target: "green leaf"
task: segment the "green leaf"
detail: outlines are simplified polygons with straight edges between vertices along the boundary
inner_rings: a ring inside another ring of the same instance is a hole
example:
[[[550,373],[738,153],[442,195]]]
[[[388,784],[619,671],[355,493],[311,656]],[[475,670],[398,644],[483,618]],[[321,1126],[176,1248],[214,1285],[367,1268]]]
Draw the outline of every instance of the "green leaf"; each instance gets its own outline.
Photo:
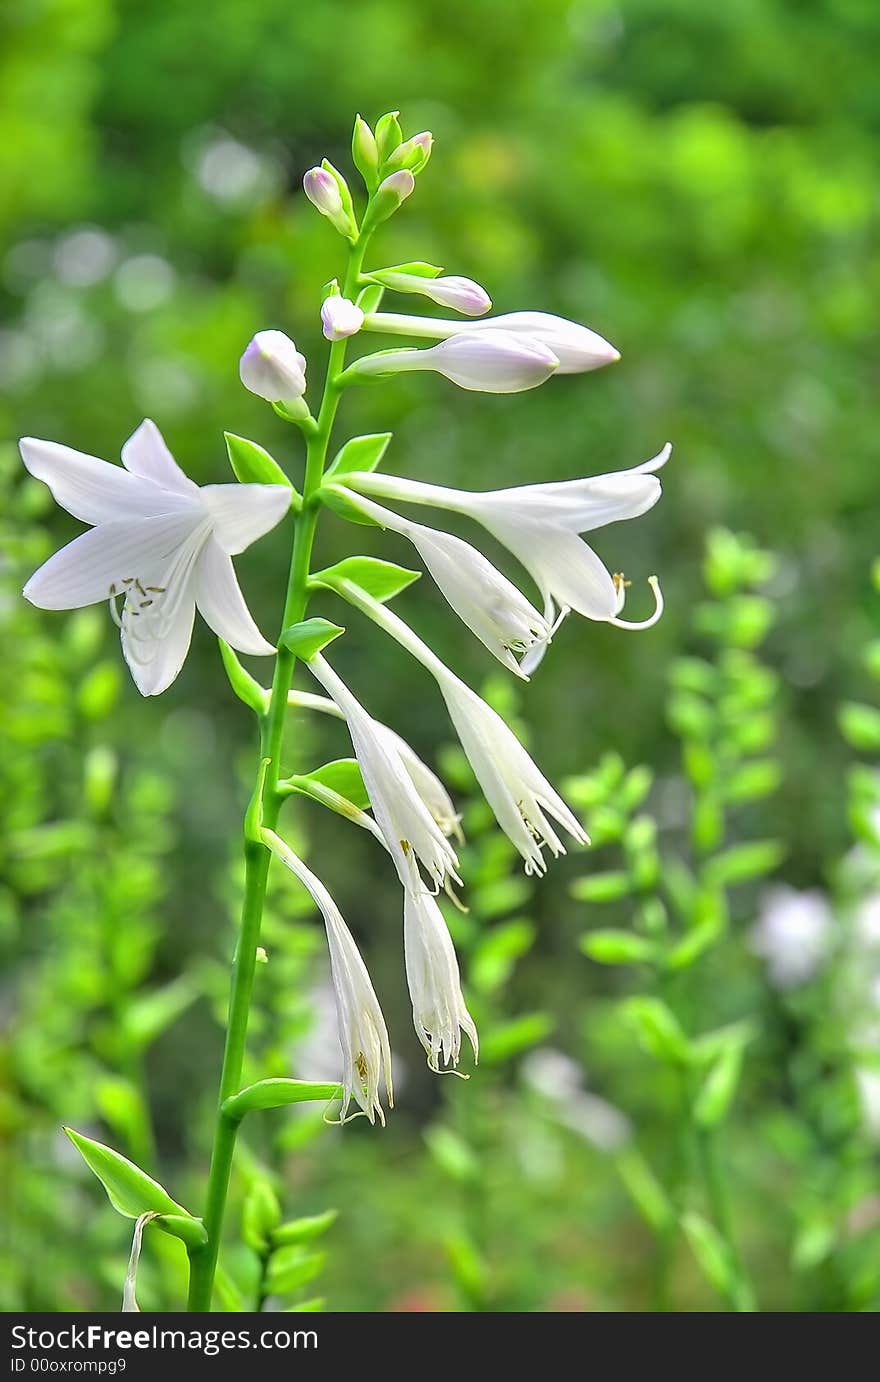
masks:
[[[341,796],[361,810],[367,810],[370,805],[370,800],[364,784],[360,768],[355,758],[345,758],[328,763],[306,774],[297,775],[296,781],[301,790],[309,790],[305,784],[314,782]]]
[[[322,618],[312,618],[291,626],[284,630],[279,641],[285,647],[303,661],[307,661],[313,657],[331,642],[345,631],[343,627],[334,624]]]
[[[283,1078],[270,1078],[256,1082],[226,1099],[222,1105],[225,1116],[238,1123],[248,1112],[285,1106],[291,1104],[312,1101],[327,1102],[341,1097],[341,1085],[330,1083],[319,1083]]]
[[[781,772],[779,764],[773,759],[762,759],[746,763],[730,773],[722,783],[721,787],[725,800],[738,804],[760,799],[773,793],[780,786]]]
[[[682,1216],[681,1224],[695,1258],[709,1282],[724,1299],[728,1301],[739,1311],[753,1311],[755,1307],[748,1286],[742,1280],[729,1248],[712,1224],[694,1211]]]
[[[880,710],[870,705],[853,702],[847,702],[841,706],[838,715],[839,728],[843,736],[851,746],[861,752],[874,753],[880,752]]]
[[[655,961],[658,957],[658,949],[656,943],[646,938],[627,931],[615,929],[603,929],[584,934],[580,940],[581,949],[588,957],[602,964],[628,964]]]
[[[665,957],[666,967],[671,970],[680,970],[688,968],[704,953],[716,943],[726,929],[726,917],[723,910],[719,909],[706,916],[669,949]]]
[[[762,840],[736,845],[718,854],[707,863],[704,876],[710,885],[716,887],[727,887],[772,873],[785,857],[785,847],[775,840]]]
[[[391,111],[380,117],[375,127],[375,135],[380,163],[384,163],[400,144],[403,138],[399,120],[399,111]]]
[[[536,1012],[521,1016],[491,1031],[481,1042],[480,1057],[482,1064],[493,1065],[517,1055],[546,1039],[555,1028],[554,1019],[546,1012]]]
[[[324,1234],[331,1227],[338,1217],[338,1209],[328,1209],[322,1213],[285,1222],[277,1227],[271,1235],[273,1246],[277,1247],[311,1241]]]
[[[436,1123],[424,1131],[424,1138],[431,1156],[443,1172],[459,1184],[475,1183],[479,1180],[481,1168],[479,1160],[471,1148],[457,1132],[442,1123]]]
[[[244,1243],[259,1255],[267,1251],[270,1239],[281,1220],[281,1208],[274,1190],[265,1179],[257,1179],[247,1192],[242,1209],[242,1236]]]
[[[215,1291],[218,1299],[226,1312],[246,1312],[248,1308],[244,1298],[237,1286],[222,1267],[218,1263],[215,1276]]]
[[[384,294],[384,288],[378,284],[372,283],[361,289],[355,300],[357,306],[367,315],[375,313],[380,307]]]
[[[380,282],[384,274],[403,274],[426,279],[434,279],[443,273],[443,268],[421,261],[411,261],[406,263],[386,267],[380,270],[373,271],[365,276]]]
[[[609,871],[585,876],[574,880],[570,888],[571,894],[576,900],[591,903],[604,903],[618,900],[628,895],[631,890],[629,875],[622,871]]]
[[[281,485],[293,488],[289,479],[278,464],[265,449],[253,442],[231,433],[224,433],[227,451],[231,467],[238,481],[242,483],[253,483]]]
[[[207,1233],[201,1220],[184,1213],[180,1215],[161,1215],[152,1221],[156,1228],[182,1241],[190,1248],[197,1248],[204,1247],[208,1240]]]
[[[122,1215],[134,1219],[145,1213],[152,1211],[162,1215],[189,1217],[186,1210],[172,1199],[161,1185],[132,1162],[106,1145],[88,1138],[69,1128],[64,1128],[65,1133],[80,1153],[88,1166],[103,1185],[113,1207]]]
[[[369,434],[353,438],[346,442],[337,454],[325,473],[325,479],[339,480],[349,473],[360,472],[370,472],[376,469],[382,460],[392,438],[392,432],[377,434]]]
[[[122,1023],[123,1032],[128,1041],[140,1049],[145,1049],[183,1014],[199,996],[199,990],[190,977],[183,975],[163,987],[135,998],[125,1011]]]
[[[376,519],[366,514],[361,506],[357,503],[356,496],[350,491],[339,485],[327,483],[318,492],[318,498],[322,504],[344,520],[364,526],[382,527]]]
[[[480,1304],[486,1300],[488,1288],[489,1275],[487,1266],[474,1243],[462,1233],[447,1238],[445,1245],[453,1278],[466,1297],[472,1302]]]
[[[236,696],[260,716],[267,712],[271,693],[259,683],[242,665],[233,649],[223,639],[218,639],[222,661],[231,687]]]
[[[471,957],[469,965],[469,979],[474,988],[483,993],[495,992],[506,983],[517,960],[529,951],[535,939],[535,926],[525,919],[513,919],[495,926],[480,939]]]
[[[420,577],[421,572],[407,569],[390,562],[366,556],[355,556],[343,560],[311,577],[314,584],[332,586],[336,580],[349,580],[377,601],[384,603],[394,597]]]
[[[272,1256],[267,1275],[267,1283],[271,1294],[283,1294],[297,1290],[314,1279],[322,1270],[326,1262],[326,1254],[322,1252],[307,1252],[297,1245],[282,1248]]]
[[[657,1233],[664,1233],[675,1224],[675,1210],[665,1191],[646,1161],[636,1149],[628,1148],[618,1156],[616,1163],[619,1174],[636,1207],[652,1230]]]
[[[693,1107],[694,1120],[702,1127],[712,1128],[721,1122],[727,1114],[734,1098],[741,1073],[745,1044],[741,1037],[736,1036],[727,1040],[716,1057],[696,1096]]]
[[[689,1064],[691,1053],[687,1038],[676,1017],[665,1003],[659,998],[641,996],[631,998],[623,1004],[622,1009],[624,1015],[636,1028],[642,1046],[655,1058],[671,1064],[684,1065]]]
[[[309,1313],[322,1312],[326,1310],[326,1298],[320,1297],[314,1297],[286,1308],[284,1313],[294,1313],[307,1312]]]

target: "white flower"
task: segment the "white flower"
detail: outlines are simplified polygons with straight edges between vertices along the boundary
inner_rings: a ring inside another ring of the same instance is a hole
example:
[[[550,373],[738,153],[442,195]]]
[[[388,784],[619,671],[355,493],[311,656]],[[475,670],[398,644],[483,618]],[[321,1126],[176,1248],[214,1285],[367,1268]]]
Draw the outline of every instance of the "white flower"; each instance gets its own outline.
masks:
[[[641,624],[629,624],[619,618],[626,590],[579,535],[617,521],[640,516],[658,502],[662,489],[655,474],[668,460],[672,448],[667,444],[657,456],[631,470],[570,481],[543,483],[481,493],[449,489],[382,474],[347,474],[346,486],[383,498],[440,507],[467,515],[480,523],[522,563],[542,592],[545,622],[551,628],[556,620],[556,606],[623,627],[646,627],[657,621],[663,606],[655,587],[656,610],[653,616]],[[526,658],[522,671],[532,671],[536,661]]]
[[[518,675],[522,675],[515,654],[522,656],[549,639],[551,630],[542,616],[521,593],[483,554],[456,536],[415,523],[341,487],[338,492],[348,495],[350,501],[383,526],[404,536],[413,543],[434,580],[453,610],[498,660]]]
[[[438,891],[448,878],[459,881],[456,871],[458,861],[454,851],[418,794],[387,729],[368,714],[322,656],[318,654],[309,661],[311,671],[343,712],[374,815],[404,888],[418,891],[423,887],[418,864],[424,868],[434,888]]]
[[[826,896],[818,890],[799,891],[783,886],[768,890],[763,900],[759,918],[750,935],[751,951],[765,960],[770,982],[776,989],[785,990],[798,987],[810,981],[822,969],[829,959],[834,925],[833,915]]]
[[[459,1061],[462,1031],[468,1035],[476,1059],[478,1055],[478,1039],[476,1027],[466,1007],[461,990],[459,969],[452,940],[436,899],[427,894],[406,892],[404,911],[404,943],[407,980],[412,1003],[415,1030],[426,1052],[431,1070],[439,1071],[441,1063],[455,1068]]]
[[[124,469],[56,443],[26,438],[20,442],[22,458],[30,473],[48,485],[58,503],[80,521],[94,526],[51,557],[27,582],[23,593],[34,605],[46,609],[71,609],[108,600],[121,628],[122,650],[138,688],[144,696],[162,693],[177,677],[189,649],[196,606],[213,631],[240,652],[268,656],[275,648],[262,637],[246,606],[230,559],[274,527],[289,509],[290,491],[284,486],[252,484],[195,485],[178,467],[154,423],[146,420],[121,449]],[[115,607],[123,599],[121,617]]]
[[[372,1123],[377,1115],[384,1126],[384,1115],[379,1096],[380,1081],[384,1083],[389,1105],[393,1107],[390,1045],[385,1021],[365,964],[337,906],[325,886],[273,831],[263,830],[262,835],[267,847],[291,870],[309,892],[322,914],[326,929],[339,1027],[339,1037],[344,1063],[342,1120],[353,1097]]]
[[[303,397],[306,387],[306,359],[296,348],[295,343],[283,332],[276,330],[260,331],[252,338],[241,357],[239,369],[241,381],[249,391],[272,403],[289,403]]]
[[[619,352],[599,335],[585,326],[548,313],[529,311],[519,311],[495,317],[472,324],[475,330],[501,329],[528,336],[549,348],[559,359],[559,375],[590,371],[617,361],[620,357]]]
[[[323,167],[314,167],[306,172],[303,178],[303,188],[307,197],[320,213],[328,219],[340,233],[346,236],[352,235],[355,230],[351,215],[344,205],[339,183],[333,175]]]
[[[554,857],[566,852],[547,816],[553,817],[578,843],[589,843],[587,835],[567,805],[542,774],[503,719],[486,703],[440,663],[433,670],[461,744],[484,794],[502,829],[523,857],[527,874],[544,874],[547,867],[542,850],[546,844]]]
[[[331,341],[339,341],[357,333],[360,329],[364,319],[364,313],[354,302],[338,295],[333,295],[324,300],[321,310],[324,337]]]
[[[504,394],[524,391],[541,385],[557,369],[557,357],[545,346],[532,338],[501,330],[475,332],[470,324],[463,331],[459,323],[456,334],[430,348],[391,350],[362,357],[345,372],[350,377],[384,376],[405,371],[429,370],[439,373],[466,390]]]
[[[431,278],[390,269],[371,274],[371,279],[394,291],[405,293],[415,293],[426,297],[438,304],[471,317],[480,316],[491,308],[491,299],[481,286],[468,278],[457,276],[443,276]]]

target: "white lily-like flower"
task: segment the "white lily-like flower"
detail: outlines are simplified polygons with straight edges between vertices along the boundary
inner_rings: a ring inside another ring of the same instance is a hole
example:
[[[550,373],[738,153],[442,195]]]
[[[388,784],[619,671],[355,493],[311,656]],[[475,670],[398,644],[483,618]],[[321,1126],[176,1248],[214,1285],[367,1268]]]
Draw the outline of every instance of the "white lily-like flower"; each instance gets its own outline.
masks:
[[[662,614],[662,598],[654,580],[655,614],[638,624],[620,619],[626,590],[622,579],[614,577],[579,534],[646,513],[661,496],[661,484],[655,473],[667,462],[672,450],[668,443],[657,456],[630,470],[570,481],[543,483],[481,493],[444,488],[384,474],[353,473],[346,476],[346,486],[369,495],[397,501],[439,507],[466,515],[480,523],[518,559],[532,576],[543,596],[545,623],[552,629],[556,623],[558,606],[563,613],[572,609],[585,617],[627,628],[649,628]],[[546,645],[541,643],[523,662],[522,671],[531,671]]]
[[[391,268],[370,274],[370,279],[395,292],[419,294],[442,306],[471,317],[477,317],[490,310],[492,303],[486,291],[476,281],[460,276],[448,276],[428,277]]]
[[[423,888],[419,868],[420,863],[437,892],[449,879],[459,882],[456,854],[417,792],[387,729],[368,714],[323,657],[320,653],[309,660],[310,670],[343,712],[374,815],[404,888],[411,892]]]
[[[529,311],[519,311],[468,323],[466,331],[480,334],[500,332],[515,334],[549,350],[558,360],[557,374],[566,374],[586,372],[616,362],[620,357],[617,349],[595,332],[582,325],[548,313]],[[364,329],[382,333],[445,340],[462,331],[462,323],[438,318],[378,312],[366,315]],[[429,294],[430,280],[425,280],[426,286],[422,291]]]
[[[290,491],[281,485],[231,484],[196,486],[177,465],[154,423],[145,420],[121,449],[124,469],[56,443],[26,438],[19,443],[23,460],[30,473],[47,484],[57,502],[77,519],[93,527],[51,557],[27,582],[23,594],[42,609],[72,609],[108,600],[121,632],[122,649],[138,690],[145,696],[163,693],[179,674],[190,645],[196,607],[215,633],[240,652],[267,656],[276,650],[262,636],[246,606],[230,559],[280,522],[290,506]]]
[[[462,1031],[468,1035],[476,1060],[478,1056],[478,1037],[476,1027],[463,999],[458,963],[446,923],[435,899],[424,892],[414,894],[406,892],[404,911],[404,943],[407,980],[412,1003],[415,1030],[426,1052],[431,1069],[438,1072],[442,1064],[452,1069],[459,1064]]]
[[[334,294],[325,299],[321,309],[321,315],[324,337],[332,342],[346,339],[359,331],[364,319],[364,313],[354,302],[337,294]]]
[[[255,334],[240,358],[239,370],[241,381],[249,391],[271,403],[293,403],[304,395],[306,387],[306,359],[296,348],[295,343],[284,333],[278,330],[265,330]]]
[[[381,727],[394,745],[417,792],[433,819],[446,837],[454,836],[459,842],[464,842],[460,824],[461,818],[443,782],[415,751],[405,739],[385,724]],[[346,718],[339,706],[331,698],[298,690],[291,690],[288,694],[288,704],[296,708],[306,708],[340,719]]]
[[[446,666],[438,656],[392,611],[345,578],[332,581],[332,587],[406,648],[435,678],[467,758],[498,823],[524,859],[527,874],[544,874],[548,868],[542,851],[545,844],[556,857],[566,850],[547,817],[551,817],[579,843],[588,844],[590,839],[568,806],[547,780],[502,718]]]
[[[496,658],[517,675],[523,675],[515,655],[524,656],[551,637],[551,629],[542,616],[512,583],[480,552],[457,536],[427,527],[402,517],[367,498],[340,487],[334,487],[353,504],[383,527],[398,533],[413,543],[436,584],[454,611]]]
[[[389,1106],[393,1107],[390,1045],[385,1021],[362,956],[336,904],[323,883],[274,831],[263,829],[262,836],[267,847],[303,884],[320,910],[325,924],[339,1027],[339,1037],[344,1063],[342,1121],[353,1097],[372,1124],[377,1116],[383,1125],[385,1120],[379,1094],[380,1083],[384,1083]]]
[[[439,373],[462,388],[471,391],[505,394],[525,391],[543,384],[557,368],[558,360],[554,353],[537,339],[504,330],[476,331],[470,322],[464,330],[459,322],[456,333],[431,348],[391,350],[365,356],[354,362],[344,374],[349,378],[383,377],[400,372],[427,370]]]

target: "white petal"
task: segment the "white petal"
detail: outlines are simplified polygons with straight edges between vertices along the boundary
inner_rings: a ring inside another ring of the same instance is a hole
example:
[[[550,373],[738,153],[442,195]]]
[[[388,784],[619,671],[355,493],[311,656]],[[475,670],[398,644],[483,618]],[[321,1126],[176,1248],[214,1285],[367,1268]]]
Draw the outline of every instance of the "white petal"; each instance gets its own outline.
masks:
[[[146,578],[143,584],[155,584],[151,574],[164,567],[198,524],[198,516],[187,510],[162,516],[106,522],[83,534],[51,557],[30,579],[24,588],[24,595],[32,604],[45,609],[74,609],[108,599],[111,595],[124,593],[124,583],[131,578]]]
[[[493,522],[489,530],[510,549],[532,575],[545,597],[552,596],[559,605],[568,607],[588,618],[602,620],[615,616],[618,609],[617,591],[610,574],[593,550],[574,533],[558,527],[535,523],[513,525]]]
[[[240,553],[278,524],[290,508],[291,490],[284,484],[222,484],[204,486],[199,493],[213,521],[215,538],[224,552],[230,556]]]
[[[180,509],[180,502],[143,478],[131,474],[118,466],[57,443],[24,437],[20,443],[22,459],[31,474],[48,485],[57,503],[82,522],[93,525],[119,519],[145,517]]]
[[[230,559],[216,541],[212,538],[206,543],[200,558],[195,578],[195,597],[201,615],[216,634],[240,652],[268,656],[276,650],[264,639],[248,611]]]
[[[163,489],[193,498],[198,496],[198,487],[178,466],[166,444],[156,424],[146,418],[124,444],[121,453],[123,464],[132,474],[146,478]]]
[[[122,636],[123,653],[136,686],[144,697],[162,694],[178,676],[190,648],[194,621],[195,603],[189,590],[185,590],[175,604],[172,614],[163,622],[161,637],[136,637],[133,632],[136,627],[131,620],[125,623]]]

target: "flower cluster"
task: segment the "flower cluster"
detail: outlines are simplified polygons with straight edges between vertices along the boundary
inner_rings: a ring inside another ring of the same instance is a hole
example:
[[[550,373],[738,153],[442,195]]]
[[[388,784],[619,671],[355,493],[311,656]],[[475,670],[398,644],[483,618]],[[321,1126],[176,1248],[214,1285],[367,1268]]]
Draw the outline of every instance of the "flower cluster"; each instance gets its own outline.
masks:
[[[282,625],[285,677],[276,676],[271,695],[241,668],[230,651],[273,654],[244,605],[230,559],[279,522],[290,509],[309,515],[308,551],[319,507],[405,536],[456,615],[509,671],[526,679],[537,667],[568,612],[623,628],[648,628],[662,614],[662,596],[653,576],[654,613],[638,623],[622,618],[627,584],[583,540],[583,534],[646,513],[660,498],[659,473],[671,448],[630,470],[575,480],[545,482],[492,492],[461,491],[377,472],[388,438],[355,438],[324,472],[328,436],[338,400],[345,388],[415,371],[434,371],[464,390],[502,394],[528,391],[555,376],[585,373],[617,361],[618,351],[591,328],[547,313],[522,310],[490,316],[491,298],[477,282],[419,261],[368,269],[363,262],[372,233],[410,197],[433,149],[428,132],[404,140],[395,112],[371,127],[358,116],[351,150],[368,195],[360,220],[346,179],[326,160],[303,176],[306,198],[350,246],[345,284],[328,283],[320,310],[322,333],[332,343],[324,398],[314,417],[306,403],[307,361],[291,339],[277,328],[256,333],[238,364],[243,385],[304,431],[310,455],[302,501],[273,460],[250,442],[233,462],[239,484],[197,486],[180,471],[154,424],[145,421],[123,447],[121,468],[53,443],[23,440],[23,462],[67,510],[92,528],[50,559],[26,584],[26,597],[43,608],[70,608],[107,599],[120,627],[123,654],[143,695],[162,693],[177,676],[189,647],[196,607],[224,643],[224,662],[236,689],[266,722],[287,699],[294,655],[305,661],[326,695],[290,692],[290,703],[328,711],[345,721],[355,754],[357,783],[348,768],[280,781],[276,762],[262,794],[301,791],[371,830],[388,852],[403,889],[404,956],[415,1027],[432,1069],[457,1066],[463,1032],[477,1054],[477,1030],[462,996],[458,960],[436,896],[462,883],[452,837],[460,833],[454,808],[440,780],[392,730],[369,715],[322,651],[340,630],[320,620],[302,621],[307,597],[317,589],[332,589],[402,645],[433,678],[491,809],[532,875],[546,872],[548,856],[565,853],[561,832],[586,844],[584,829],[500,716],[475,693],[387,605],[417,573],[357,556],[294,585],[295,623]],[[352,1098],[370,1119],[383,1118],[380,1089],[391,1099],[390,1045],[382,1012],[358,948],[328,890],[260,816],[259,838],[305,885],[325,919],[344,1060],[344,1113]],[[541,598],[536,605],[476,547],[456,535],[399,513],[397,505],[438,510],[476,521],[525,569]],[[461,319],[383,311],[385,293],[420,297]],[[347,342],[376,335],[432,342],[367,352],[345,367]]]

